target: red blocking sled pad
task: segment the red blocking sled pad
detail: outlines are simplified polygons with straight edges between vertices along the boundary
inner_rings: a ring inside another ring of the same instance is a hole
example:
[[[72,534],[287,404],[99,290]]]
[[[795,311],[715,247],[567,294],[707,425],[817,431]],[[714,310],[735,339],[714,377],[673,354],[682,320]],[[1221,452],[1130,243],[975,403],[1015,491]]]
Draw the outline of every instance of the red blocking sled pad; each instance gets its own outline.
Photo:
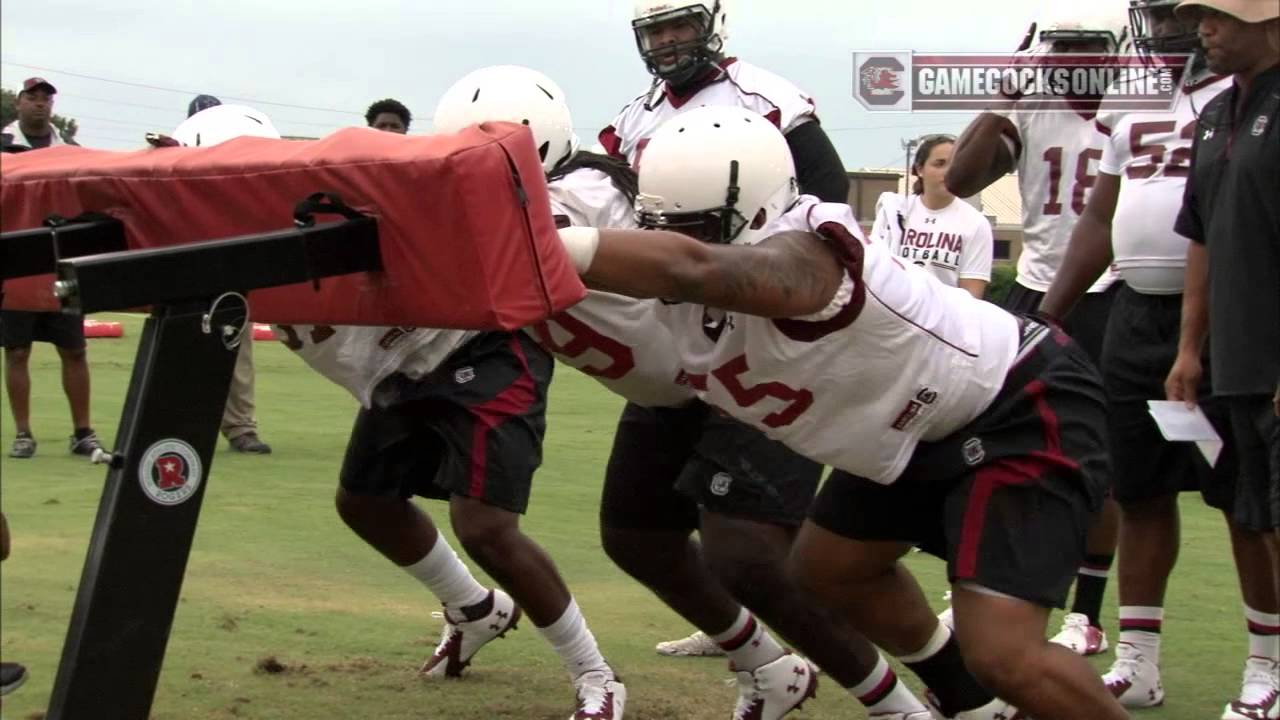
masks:
[[[7,231],[39,227],[50,214],[73,217],[87,211],[103,212],[123,221],[130,249],[152,248],[292,228],[294,206],[313,192],[336,192],[349,206],[378,218],[383,271],[322,279],[317,290],[311,282],[255,291],[249,297],[254,321],[273,323],[384,325],[510,330],[534,323],[579,301],[586,293],[555,232],[541,163],[528,129],[514,124],[488,123],[448,135],[412,137],[353,127],[314,142],[242,137],[210,148],[155,148],[133,152],[104,151],[67,146],[5,156],[0,159],[0,229]],[[59,306],[52,294],[52,274],[5,282],[5,309],[54,310]],[[317,222],[340,219],[321,215]]]

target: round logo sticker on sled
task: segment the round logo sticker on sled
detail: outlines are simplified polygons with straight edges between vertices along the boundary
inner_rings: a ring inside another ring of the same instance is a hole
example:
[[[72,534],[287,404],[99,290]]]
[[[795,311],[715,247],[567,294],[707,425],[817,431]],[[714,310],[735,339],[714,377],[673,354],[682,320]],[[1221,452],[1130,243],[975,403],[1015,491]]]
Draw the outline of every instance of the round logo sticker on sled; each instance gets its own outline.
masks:
[[[176,439],[165,439],[152,444],[144,454],[138,467],[138,477],[141,488],[156,503],[168,506],[181,504],[193,496],[199,487],[202,477],[202,464],[194,448],[184,441]]]

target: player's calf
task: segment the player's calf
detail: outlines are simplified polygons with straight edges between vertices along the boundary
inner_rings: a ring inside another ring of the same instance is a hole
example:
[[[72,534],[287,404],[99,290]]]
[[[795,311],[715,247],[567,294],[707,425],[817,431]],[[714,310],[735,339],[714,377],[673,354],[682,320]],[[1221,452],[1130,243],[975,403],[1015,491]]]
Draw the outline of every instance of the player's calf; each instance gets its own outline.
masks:
[[[1128,714],[1105,687],[1095,671],[1080,657],[1043,639],[1049,611],[1033,603],[972,585],[958,585],[953,596],[960,646],[967,667],[982,685],[1029,716],[1042,720],[1049,720],[1085,717],[1112,720],[1127,718]],[[1000,632],[990,632],[991,627],[1000,627]]]

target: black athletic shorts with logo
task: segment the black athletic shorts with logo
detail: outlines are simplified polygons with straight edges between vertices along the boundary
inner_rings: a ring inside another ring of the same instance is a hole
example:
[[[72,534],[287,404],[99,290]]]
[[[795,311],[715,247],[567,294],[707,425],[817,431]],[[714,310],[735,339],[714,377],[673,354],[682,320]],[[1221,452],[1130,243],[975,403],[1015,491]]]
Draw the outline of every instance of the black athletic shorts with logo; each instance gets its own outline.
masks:
[[[1150,414],[1147,401],[1165,399],[1164,382],[1177,356],[1180,331],[1182,295],[1147,295],[1122,285],[1116,292],[1103,348],[1103,379],[1108,398],[1108,425],[1115,499],[1122,503],[1132,503],[1198,489],[1207,505],[1226,510],[1234,507],[1238,469],[1228,410],[1222,400],[1212,397],[1207,353],[1203,359],[1203,381],[1197,395],[1201,407],[1225,442],[1216,465],[1211,467],[1193,442],[1166,442]]]
[[[804,519],[821,477],[823,466],[801,456],[749,426],[732,419],[699,401],[680,408],[648,408],[628,403],[620,417],[606,473],[601,506],[601,524],[606,527],[645,530],[691,530],[699,527],[699,509],[789,527],[797,527]]]
[[[1101,380],[1087,355],[1066,334],[1024,319],[1024,348],[992,405],[967,426],[940,441],[920,444],[902,475],[893,484],[884,485],[840,471],[833,472],[814,501],[810,519],[827,530],[855,540],[906,542],[946,560],[950,581],[972,583],[1041,605],[1062,607],[1084,555],[1086,533],[1102,503],[1109,482],[1105,432],[1106,410]]]
[[[1063,329],[1088,355],[1096,365],[1101,365],[1102,351],[1108,319],[1119,282],[1115,282],[1104,292],[1084,294],[1072,311],[1063,321]],[[1046,293],[1033,290],[1015,281],[1002,304],[1002,308],[1015,315],[1028,315],[1037,311]]]
[[[374,409],[362,408],[356,419],[340,475],[340,485],[351,494],[448,499],[452,494],[477,499],[514,513],[526,512],[533,474],[541,463],[547,392],[554,366],[552,358],[524,333],[489,332],[478,335],[454,353],[437,369],[416,382],[401,374],[391,375],[374,390]]]
[[[73,350],[85,349],[86,343],[83,328],[83,317],[79,315],[65,314],[58,312],[38,312],[5,310],[0,312],[0,340],[5,349],[30,348],[35,341],[48,342],[62,349]]]

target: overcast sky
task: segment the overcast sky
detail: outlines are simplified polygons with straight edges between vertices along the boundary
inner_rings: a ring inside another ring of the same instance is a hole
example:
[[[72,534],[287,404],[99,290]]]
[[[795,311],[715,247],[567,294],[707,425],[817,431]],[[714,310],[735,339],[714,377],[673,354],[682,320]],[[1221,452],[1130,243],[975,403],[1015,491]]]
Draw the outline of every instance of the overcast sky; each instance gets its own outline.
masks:
[[[0,2],[0,84],[16,90],[24,78],[39,74],[59,87],[55,112],[78,119],[82,145],[112,149],[136,149],[147,130],[169,131],[185,118],[185,107],[195,93],[215,94],[227,102],[235,98],[265,111],[284,134],[317,136],[346,125],[363,124],[362,113],[371,101],[388,96],[403,101],[415,115],[413,133],[429,132],[431,113],[440,94],[466,71],[489,64],[524,64],[548,74],[564,88],[585,145],[622,105],[646,89],[648,81],[630,30],[631,0],[343,0],[170,0],[39,0]],[[728,52],[784,76],[815,97],[822,121],[848,168],[898,166],[903,162],[899,140],[929,132],[962,130],[969,114],[890,114],[865,112],[852,97],[852,52],[861,50],[1008,51],[1017,45],[1028,24],[1056,3],[928,0],[732,0]],[[1072,0],[1069,7],[1109,7],[1123,18],[1125,1]]]

